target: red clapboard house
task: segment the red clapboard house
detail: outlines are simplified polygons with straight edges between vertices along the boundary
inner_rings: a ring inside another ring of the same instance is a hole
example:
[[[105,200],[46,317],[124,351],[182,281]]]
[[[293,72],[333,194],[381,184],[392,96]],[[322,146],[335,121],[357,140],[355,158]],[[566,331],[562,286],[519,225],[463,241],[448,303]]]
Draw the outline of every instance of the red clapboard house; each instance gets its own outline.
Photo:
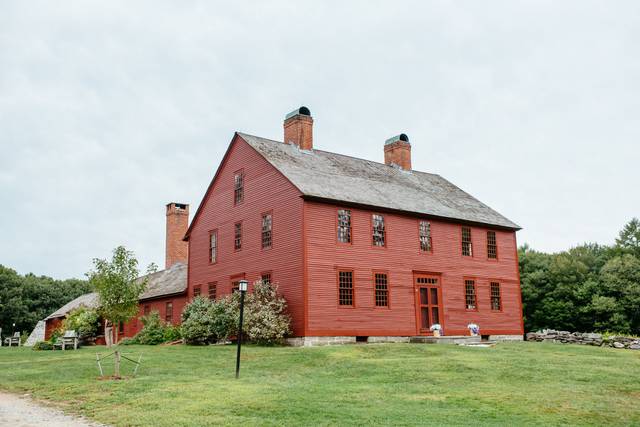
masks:
[[[285,116],[283,142],[236,132],[184,238],[189,243],[188,298],[201,294],[216,297],[231,293],[241,278],[251,281],[263,279],[276,283],[288,302],[296,344],[336,342],[403,340],[407,337],[431,334],[430,325],[440,323],[445,335],[467,335],[469,322],[478,323],[483,335],[490,335],[492,339],[522,339],[523,329],[516,238],[517,225],[438,175],[413,170],[411,166],[411,146],[405,134],[387,140],[383,147],[385,162],[380,163],[324,151],[313,146],[313,118],[305,106]]]

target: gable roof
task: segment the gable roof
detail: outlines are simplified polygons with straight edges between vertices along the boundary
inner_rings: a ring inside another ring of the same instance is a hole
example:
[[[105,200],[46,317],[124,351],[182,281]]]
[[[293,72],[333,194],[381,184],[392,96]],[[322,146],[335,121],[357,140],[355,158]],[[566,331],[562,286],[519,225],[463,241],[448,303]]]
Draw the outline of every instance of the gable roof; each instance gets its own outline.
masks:
[[[472,223],[483,224],[515,230],[522,228],[516,224],[438,175],[416,171],[407,171],[385,164],[315,149],[311,150],[300,150],[297,146],[242,133],[236,133],[290,181],[305,197],[374,207]]]
[[[176,263],[167,269],[156,272],[148,275],[149,279],[146,290],[140,297],[140,301],[148,299],[156,298],[184,293],[187,289],[187,266],[182,263]],[[47,317],[45,320],[65,316],[70,312],[82,306],[89,308],[97,308],[99,305],[99,295],[94,292],[82,295],[66,304]],[[148,276],[142,276],[137,279],[138,282]]]

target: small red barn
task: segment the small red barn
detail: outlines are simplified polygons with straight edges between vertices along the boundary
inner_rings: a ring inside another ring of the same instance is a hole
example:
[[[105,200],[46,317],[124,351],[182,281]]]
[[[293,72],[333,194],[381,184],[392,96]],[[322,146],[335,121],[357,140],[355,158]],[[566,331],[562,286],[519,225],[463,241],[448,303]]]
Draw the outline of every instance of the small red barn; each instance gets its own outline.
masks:
[[[412,170],[410,138],[403,134],[385,141],[383,147],[385,162],[381,163],[319,150],[313,139],[313,120],[308,109],[303,107],[287,115],[284,122],[284,141],[275,141],[241,133],[235,134],[221,163],[206,192],[185,237],[189,244],[188,295],[207,294],[215,297],[230,293],[241,279],[252,281],[263,278],[277,283],[288,302],[297,344],[360,340],[381,341],[431,334],[430,326],[438,322],[446,335],[468,334],[467,326],[471,321],[479,324],[482,333],[497,338],[521,339],[523,331],[516,239],[517,225],[438,175]]]

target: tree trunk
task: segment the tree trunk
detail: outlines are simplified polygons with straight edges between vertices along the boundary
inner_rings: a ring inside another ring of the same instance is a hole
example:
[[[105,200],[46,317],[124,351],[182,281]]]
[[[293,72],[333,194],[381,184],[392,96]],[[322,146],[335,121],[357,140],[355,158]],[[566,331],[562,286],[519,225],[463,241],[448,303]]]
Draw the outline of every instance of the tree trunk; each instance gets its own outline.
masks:
[[[112,346],[112,327],[110,326],[108,321],[105,321],[104,333],[106,346],[109,348]]]

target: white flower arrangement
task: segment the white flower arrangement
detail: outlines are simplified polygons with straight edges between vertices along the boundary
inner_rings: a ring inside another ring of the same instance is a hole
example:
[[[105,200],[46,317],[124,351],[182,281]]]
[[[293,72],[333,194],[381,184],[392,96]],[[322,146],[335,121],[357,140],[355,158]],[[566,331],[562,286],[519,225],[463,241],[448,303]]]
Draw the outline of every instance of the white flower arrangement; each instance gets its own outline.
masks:
[[[430,328],[430,329],[432,332],[438,330],[439,332],[442,328],[441,325],[436,323],[437,324],[433,324]]]
[[[480,327],[476,324],[472,322],[467,325],[467,327],[472,335],[479,335],[480,329]]]

